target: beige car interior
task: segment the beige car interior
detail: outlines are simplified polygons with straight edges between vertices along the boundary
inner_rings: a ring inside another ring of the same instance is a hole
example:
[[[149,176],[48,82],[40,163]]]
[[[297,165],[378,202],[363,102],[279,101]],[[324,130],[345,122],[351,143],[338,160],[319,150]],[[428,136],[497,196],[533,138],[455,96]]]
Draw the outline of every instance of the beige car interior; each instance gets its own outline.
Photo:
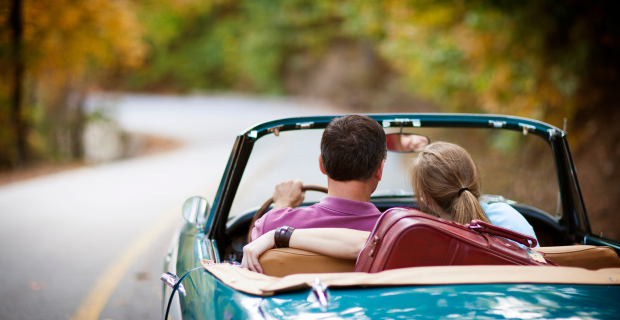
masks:
[[[610,247],[604,246],[578,245],[574,245],[572,246],[557,246],[536,248],[535,250],[539,252],[545,253],[545,257],[550,260],[561,266],[579,267],[591,270],[596,270],[606,268],[620,268],[620,259],[615,250]]]
[[[331,257],[320,254],[292,248],[276,248],[266,252],[258,259],[265,275],[277,277],[283,277],[288,275],[304,273],[327,273],[352,272],[355,265],[355,260],[345,260]],[[552,261],[561,266],[582,268],[592,270],[596,270],[606,268],[620,268],[620,259],[614,250],[609,247],[601,247],[586,245],[575,245],[573,246],[563,246],[545,247],[535,248],[536,251],[544,253],[547,258]]]
[[[476,266],[456,266],[414,267],[388,270],[376,273],[354,272],[320,273],[306,273],[294,274],[283,277],[277,277],[258,273],[226,263],[215,263],[210,260],[201,260],[202,264],[206,271],[219,279],[226,285],[239,291],[258,296],[269,296],[282,292],[311,287],[317,278],[328,287],[356,287],[422,285],[507,283],[580,284],[605,285],[620,285],[620,268],[609,268],[597,270],[588,270],[583,268],[565,267],[538,267],[509,265],[493,266],[484,265]],[[536,272],[532,272],[532,268],[536,268]]]
[[[291,274],[304,273],[322,273],[345,272],[352,272],[356,262],[355,260],[347,260],[331,257],[316,253],[294,248],[275,248],[263,253],[259,258],[259,262],[263,270],[263,273],[270,276],[283,277]]]

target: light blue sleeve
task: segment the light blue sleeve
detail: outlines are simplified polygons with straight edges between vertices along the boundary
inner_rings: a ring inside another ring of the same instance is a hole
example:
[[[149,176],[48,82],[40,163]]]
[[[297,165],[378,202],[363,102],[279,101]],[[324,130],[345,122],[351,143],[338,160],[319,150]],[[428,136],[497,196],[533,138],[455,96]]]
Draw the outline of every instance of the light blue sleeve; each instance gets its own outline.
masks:
[[[524,234],[534,237],[538,241],[534,231],[532,227],[522,215],[512,207],[505,203],[494,203],[488,204],[484,203],[480,203],[482,208],[487,215],[492,224]],[[539,247],[538,243],[536,247]]]

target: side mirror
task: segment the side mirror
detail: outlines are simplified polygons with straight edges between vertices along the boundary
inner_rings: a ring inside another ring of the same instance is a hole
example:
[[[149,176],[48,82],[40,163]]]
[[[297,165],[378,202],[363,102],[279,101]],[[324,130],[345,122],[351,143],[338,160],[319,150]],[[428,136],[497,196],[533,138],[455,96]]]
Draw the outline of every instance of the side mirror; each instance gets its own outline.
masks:
[[[183,206],[182,211],[184,219],[193,225],[202,226],[206,223],[208,214],[210,210],[210,206],[207,200],[202,197],[198,196],[194,196],[186,200]]]
[[[393,134],[386,134],[387,142],[387,148],[389,151],[405,153],[418,152],[422,151],[424,148],[430,144],[430,139],[427,137],[422,135],[405,133],[397,133]]]

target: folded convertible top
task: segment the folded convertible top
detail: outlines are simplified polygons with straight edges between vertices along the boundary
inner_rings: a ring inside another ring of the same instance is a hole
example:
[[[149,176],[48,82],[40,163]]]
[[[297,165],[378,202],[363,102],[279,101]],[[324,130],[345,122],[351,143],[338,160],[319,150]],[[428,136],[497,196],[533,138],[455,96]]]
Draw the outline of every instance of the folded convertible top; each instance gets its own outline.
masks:
[[[570,267],[522,266],[451,266],[417,267],[388,270],[376,273],[353,272],[337,273],[303,274],[294,274],[280,278],[257,273],[226,263],[216,264],[209,260],[201,260],[202,264],[207,271],[227,285],[237,290],[251,295],[268,296],[281,292],[310,288],[317,277],[329,287],[428,285],[469,284],[504,283],[555,284],[610,285],[620,285],[620,268],[613,268],[597,270],[588,270],[580,268]]]

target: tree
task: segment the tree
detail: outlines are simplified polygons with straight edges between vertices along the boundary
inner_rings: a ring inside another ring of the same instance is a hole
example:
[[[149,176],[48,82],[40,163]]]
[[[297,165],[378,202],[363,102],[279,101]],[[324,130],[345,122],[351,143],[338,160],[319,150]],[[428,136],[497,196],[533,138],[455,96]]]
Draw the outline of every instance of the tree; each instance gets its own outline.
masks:
[[[26,158],[25,127],[22,116],[22,100],[23,84],[24,66],[21,52],[22,48],[23,29],[22,4],[22,0],[13,0],[10,11],[10,23],[12,34],[12,55],[11,59],[14,65],[13,72],[13,91],[11,99],[11,120],[13,123],[13,133],[15,140],[17,155],[16,162],[19,166]]]
[[[23,7],[23,23],[18,23],[20,0],[0,0],[0,6],[7,9],[0,10],[0,21],[10,20],[12,28],[0,27],[0,68],[16,71],[12,78],[6,74],[0,74],[0,83],[15,83],[13,93],[4,88],[0,90],[0,100],[7,101],[7,97],[12,96],[12,118],[0,117],[0,145],[9,147],[0,149],[0,165],[13,166],[24,160],[24,151],[27,145],[40,157],[51,157],[59,160],[80,157],[81,132],[84,120],[81,104],[88,88],[111,72],[139,66],[147,51],[142,39],[142,29],[136,20],[134,3],[124,0],[56,0],[51,3],[47,0],[28,0]],[[5,127],[14,127],[14,134],[6,133]],[[27,127],[23,125],[25,119],[32,124]]]

